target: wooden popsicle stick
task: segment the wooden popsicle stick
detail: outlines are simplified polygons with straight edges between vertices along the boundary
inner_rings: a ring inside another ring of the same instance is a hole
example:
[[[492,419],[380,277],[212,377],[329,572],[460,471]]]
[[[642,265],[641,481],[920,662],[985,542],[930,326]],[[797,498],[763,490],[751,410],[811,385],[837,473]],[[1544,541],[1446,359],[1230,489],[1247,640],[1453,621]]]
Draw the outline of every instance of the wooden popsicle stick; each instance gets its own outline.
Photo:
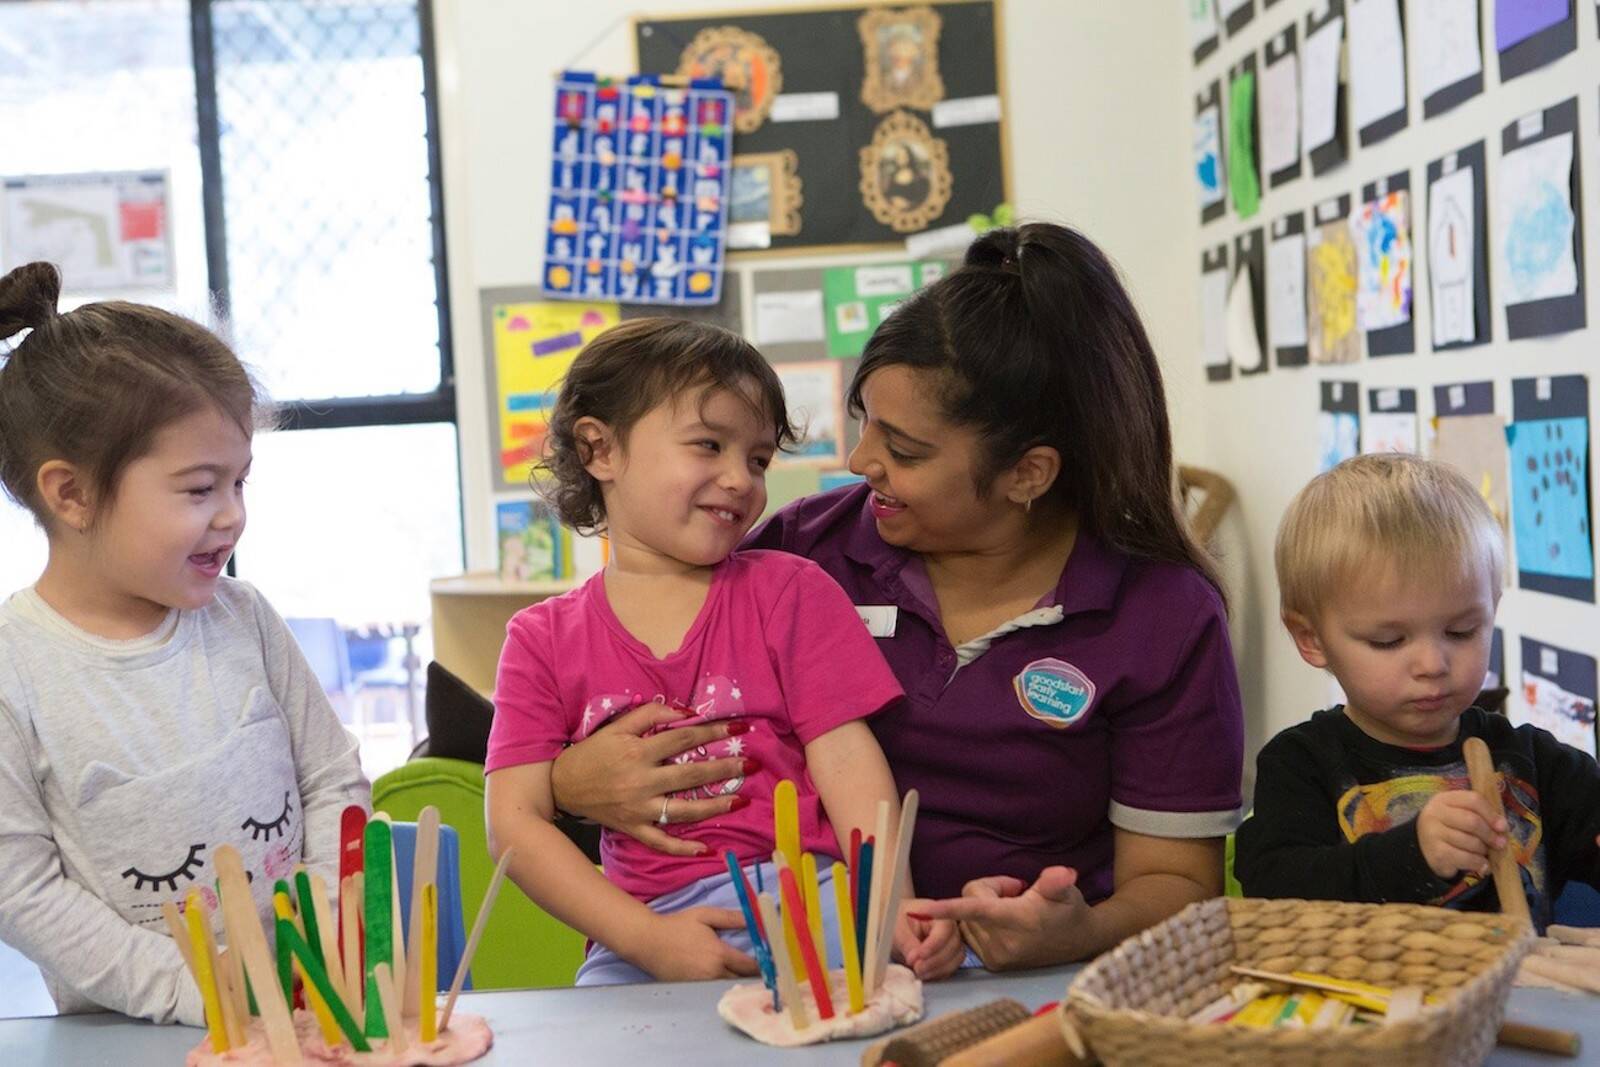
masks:
[[[206,940],[203,932],[207,922],[198,892],[191,890],[186,903],[185,918],[195,965],[195,971],[203,1003],[205,1020],[212,1051],[216,1053],[226,1052],[231,1048],[223,1020],[213,961],[206,947]]]
[[[283,1001],[241,859],[236,849],[229,845],[221,845],[213,852],[213,863],[221,885],[222,901],[230,935],[239,941],[229,947],[240,952],[262,1017],[271,1054],[282,1065],[299,1065],[302,1061],[288,1005]]]
[[[774,839],[777,855],[782,857],[782,863],[777,865],[779,870],[786,865],[798,878],[801,873],[801,839],[799,827],[796,785],[791,779],[783,779],[778,782],[773,791]],[[798,968],[801,958],[799,943],[792,928],[786,923],[782,928],[788,957]],[[779,892],[777,882],[773,891]]]
[[[849,877],[847,868],[843,863],[835,862],[832,867],[832,878],[838,915],[838,924],[842,959],[846,978],[846,989],[850,1014],[862,1012],[865,1006],[860,969],[860,961],[854,929],[854,918],[850,902]]]
[[[421,885],[422,912],[420,938],[414,946],[415,967],[420,1039],[425,1044],[435,1040],[437,1033],[437,885],[430,881]]]
[[[882,898],[887,891],[888,873],[891,858],[894,854],[889,833],[890,803],[884,800],[879,802],[876,816],[874,858],[866,909],[867,916],[866,951],[863,966],[864,995],[869,1002],[875,990]]]
[[[1422,1009],[1425,993],[1422,987],[1413,985],[1395,988],[1390,994],[1386,1019],[1391,1022],[1407,1021],[1416,1017]]]
[[[803,1030],[810,1025],[809,1012],[802,999],[791,961],[788,956],[785,938],[774,936],[769,939],[779,986],[780,995],[794,1029]],[[757,902],[764,926],[770,931],[781,930],[781,920],[770,893],[759,893]]]
[[[224,935],[228,946],[225,964],[229,971],[228,992],[234,997],[235,1013],[242,1024],[247,1025],[252,1016],[250,997],[245,976],[242,950],[238,947],[240,943],[239,936],[234,931],[227,908],[221,908]],[[250,913],[254,915],[252,900]],[[219,880],[219,907],[221,902]]]
[[[313,1004],[313,1010],[318,1011],[318,1003],[326,1010],[334,1028],[331,1034],[319,1014],[319,1024],[324,1026],[325,1039],[330,1047],[338,1047],[341,1034],[357,1052],[371,1051],[360,1026],[343,1001],[340,993],[332,984],[326,967],[312,952],[306,942],[285,923],[280,928],[288,943],[291,954],[306,983],[308,1003],[314,993],[317,999]]]
[[[422,936],[422,910],[420,898],[420,887],[426,884],[437,884],[440,823],[439,811],[435,806],[427,805],[418,813],[411,885],[412,889],[409,920],[407,931],[408,962],[412,971],[421,964],[417,957]],[[407,1018],[419,1015],[419,983],[409,979],[405,984],[405,1000],[402,1014]]]
[[[820,883],[816,856],[806,851],[801,858],[800,885],[804,898],[807,924],[812,942],[818,952],[823,964],[821,973],[823,985],[830,1000],[833,996],[831,977],[828,972],[826,941],[823,934],[822,905],[820,897]]]
[[[1557,924],[1553,924],[1548,927],[1546,932],[1547,936],[1565,944],[1580,945],[1586,945],[1600,947],[1600,929],[1580,928]]]
[[[383,1001],[375,987],[377,965],[386,965],[391,976],[393,972],[395,928],[394,923],[394,899],[392,887],[392,831],[388,821],[374,817],[365,829],[363,915],[366,1008],[364,1032],[368,1039],[383,1038],[389,1033]]]
[[[1512,837],[1508,827],[1506,848],[1492,850],[1490,856],[1493,875],[1502,913],[1531,925],[1531,915],[1514,850]],[[1481,738],[1469,737],[1463,744],[1463,753],[1474,791],[1487,802],[1495,819],[1504,817],[1500,778],[1494,767],[1487,745]]]
[[[344,906],[343,887],[347,879],[361,872],[364,861],[364,829],[367,818],[366,810],[361,805],[348,805],[341,814],[339,869],[340,902],[339,925],[339,941],[341,952],[346,952],[348,944],[345,933],[347,919],[359,925],[358,912],[352,912],[347,916]],[[355,940],[357,951],[355,961],[348,958],[341,961],[345,974],[363,976],[365,972],[359,956],[361,940],[358,930]]]
[[[394,1052],[399,1053],[405,1048],[407,1043],[402,1019],[400,1014],[398,993],[393,984],[393,972],[388,963],[378,963],[374,968],[374,986],[386,1024],[389,1046]]]
[[[168,901],[161,904],[161,911],[169,934],[176,945],[191,975],[195,979],[198,987],[198,979],[193,951],[189,941],[189,935],[181,914],[175,902]]]
[[[400,901],[399,872],[393,839],[391,823],[390,852],[390,890],[392,945],[391,980],[396,999],[396,1009],[404,1019],[404,990],[408,971],[407,958],[407,929]],[[390,821],[386,815],[379,813],[386,823]]]
[[[1591,993],[1600,993],[1600,972],[1594,972],[1585,967],[1573,964],[1569,962],[1538,955],[1527,955],[1520,964],[1521,970],[1579,988]]]
[[[356,885],[357,876],[349,876],[342,881],[340,906],[341,924],[341,954],[344,971],[344,986],[346,1003],[353,1014],[364,1020],[364,970],[360,949],[360,894]]]
[[[477,914],[462,956],[455,973],[443,1011],[440,1016],[438,1027],[440,1031],[446,1030],[457,998],[462,988],[488,919],[514,850],[508,847],[502,855],[492,876]]]
[[[247,1017],[236,1012],[236,1005],[223,956],[218,950],[210,914],[201,904],[205,919],[202,925],[207,954],[210,959],[211,970],[217,985],[223,1025],[232,1048],[244,1044],[244,1022]]]
[[[319,954],[333,986],[341,998],[347,997],[347,991],[334,924],[332,920],[326,884],[320,876],[313,874],[309,876],[309,893],[319,939]]]
[[[919,803],[919,793],[912,788],[903,796],[899,824],[895,840],[889,888],[881,904],[883,910],[879,924],[878,936],[880,940],[876,957],[876,965],[871,988],[875,991],[883,981],[892,952],[894,934],[900,905],[909,876],[909,854],[912,844]]]

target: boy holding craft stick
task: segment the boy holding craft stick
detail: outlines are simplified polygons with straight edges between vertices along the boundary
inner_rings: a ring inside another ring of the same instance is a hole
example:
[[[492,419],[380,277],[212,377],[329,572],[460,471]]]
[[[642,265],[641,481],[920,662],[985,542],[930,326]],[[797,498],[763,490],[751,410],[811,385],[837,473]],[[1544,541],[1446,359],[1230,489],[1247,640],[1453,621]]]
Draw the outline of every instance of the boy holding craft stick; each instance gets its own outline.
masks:
[[[1276,557],[1284,621],[1305,661],[1333,673],[1348,699],[1279,734],[1259,754],[1254,814],[1238,831],[1235,869],[1247,895],[1434,904],[1468,910],[1509,910],[1488,875],[1503,849],[1515,862],[1498,869],[1497,878],[1520,880],[1535,927],[1543,931],[1565,882],[1576,879],[1600,886],[1600,773],[1593,758],[1532,725],[1516,726],[1473,705],[1484,680],[1505,563],[1503,535],[1480,496],[1457,472],[1442,464],[1406,455],[1368,455],[1349,460],[1314,480],[1293,500],[1279,530]],[[1486,745],[1499,778],[1500,805],[1473,791],[1468,766],[1474,737]]]

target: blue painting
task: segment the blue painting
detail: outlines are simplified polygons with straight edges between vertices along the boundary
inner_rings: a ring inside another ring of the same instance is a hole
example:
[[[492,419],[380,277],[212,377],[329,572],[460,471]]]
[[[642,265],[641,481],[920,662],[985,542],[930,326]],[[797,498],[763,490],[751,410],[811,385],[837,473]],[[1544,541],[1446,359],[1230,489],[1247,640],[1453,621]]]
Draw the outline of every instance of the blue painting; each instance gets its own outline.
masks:
[[[1574,140],[1569,132],[1511,152],[1502,161],[1499,182],[1497,228],[1505,272],[1505,302],[1510,305],[1571,295],[1577,291],[1578,280],[1574,249],[1575,216],[1570,195]]]
[[[1207,208],[1221,201],[1224,194],[1224,176],[1223,172],[1219,107],[1211,106],[1200,112],[1194,119],[1194,156],[1201,209]]]
[[[1511,474],[1511,505],[1518,571],[1580,580],[1594,578],[1587,467],[1589,438],[1587,417],[1518,421],[1507,428]]]
[[[1357,455],[1360,449],[1359,418],[1355,413],[1342,411],[1321,411],[1319,417],[1318,429],[1319,433],[1319,472],[1329,471],[1340,463]]]

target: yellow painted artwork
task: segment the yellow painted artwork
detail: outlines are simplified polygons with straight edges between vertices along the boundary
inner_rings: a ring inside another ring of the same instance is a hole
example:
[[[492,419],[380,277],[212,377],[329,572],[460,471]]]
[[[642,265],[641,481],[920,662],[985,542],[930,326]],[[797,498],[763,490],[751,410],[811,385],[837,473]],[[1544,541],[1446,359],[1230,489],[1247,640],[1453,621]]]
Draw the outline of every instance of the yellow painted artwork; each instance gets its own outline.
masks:
[[[549,416],[561,382],[580,350],[600,333],[621,321],[617,303],[528,302],[493,305],[493,310],[500,483],[505,486],[526,487],[541,453]]]
[[[1312,363],[1353,363],[1360,358],[1360,337],[1357,325],[1357,261],[1356,250],[1345,222],[1340,220],[1316,227],[1308,238],[1308,286],[1310,297],[1308,311],[1309,358]]]

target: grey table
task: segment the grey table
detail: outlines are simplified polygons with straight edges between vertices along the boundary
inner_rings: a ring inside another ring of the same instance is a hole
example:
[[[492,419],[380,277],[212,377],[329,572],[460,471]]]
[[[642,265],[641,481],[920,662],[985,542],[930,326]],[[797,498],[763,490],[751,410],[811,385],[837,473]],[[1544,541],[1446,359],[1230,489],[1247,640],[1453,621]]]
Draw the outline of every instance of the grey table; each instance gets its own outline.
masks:
[[[714,1013],[725,982],[623,986],[606,988],[490,992],[463,995],[457,1008],[488,1017],[496,1034],[495,1048],[480,1063],[487,1065],[627,1065],[631,1067],[746,1065],[857,1064],[866,1041],[842,1042],[795,1051],[764,1048],[724,1025]],[[158,1027],[109,1014],[0,1021],[0,1067],[94,1067],[174,1067],[203,1036],[203,1031],[179,1027]],[[929,1017],[1008,995],[1032,1007],[1059,998],[1075,968],[1058,968],[1007,976],[968,972],[952,980],[925,987]],[[1592,998],[1577,998],[1540,990],[1514,990],[1509,1014],[1526,1023],[1580,1030],[1585,1046],[1579,1062],[1600,1062],[1600,1014]],[[1488,1061],[1496,1065],[1556,1065],[1575,1062],[1539,1054],[1500,1049]]]

